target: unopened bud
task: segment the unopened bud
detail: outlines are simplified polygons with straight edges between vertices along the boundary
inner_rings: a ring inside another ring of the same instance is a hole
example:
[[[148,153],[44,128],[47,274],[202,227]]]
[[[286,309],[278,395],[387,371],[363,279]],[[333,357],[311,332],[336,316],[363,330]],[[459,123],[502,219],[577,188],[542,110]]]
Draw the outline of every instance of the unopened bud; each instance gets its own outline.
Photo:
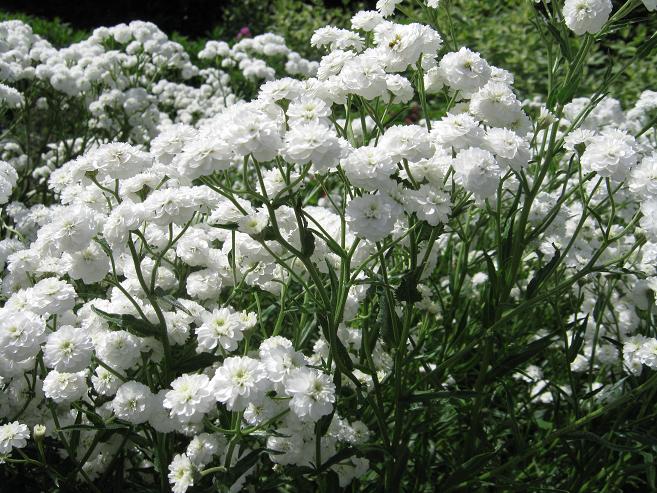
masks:
[[[45,425],[41,424],[38,424],[34,426],[33,431],[33,438],[37,441],[41,441],[45,437],[47,429]]]

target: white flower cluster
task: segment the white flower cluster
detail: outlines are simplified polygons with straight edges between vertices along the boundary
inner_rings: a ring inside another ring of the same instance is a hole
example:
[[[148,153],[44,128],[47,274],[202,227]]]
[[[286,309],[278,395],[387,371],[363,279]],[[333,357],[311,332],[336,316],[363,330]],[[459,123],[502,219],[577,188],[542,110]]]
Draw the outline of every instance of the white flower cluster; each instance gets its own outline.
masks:
[[[283,37],[272,33],[266,33],[250,38],[243,38],[232,46],[223,41],[210,40],[198,54],[199,59],[220,61],[220,66],[225,70],[237,68],[246,79],[252,81],[267,80],[273,80],[278,76],[274,65],[280,60],[284,60],[284,72],[290,75],[314,76],[317,70],[317,62],[307,60],[292,50],[288,48]]]
[[[657,370],[657,339],[647,337],[640,335],[635,335],[627,339],[623,346],[622,356],[625,367],[629,372],[635,375],[641,374],[644,365],[653,370]]]
[[[657,370],[657,340],[642,336],[655,309],[652,297],[657,288],[657,141],[647,128],[657,105],[656,93],[647,90],[628,112],[610,96],[598,103],[585,97],[533,111],[516,96],[512,75],[466,47],[447,52],[437,31],[427,25],[390,21],[399,0],[380,0],[375,11],[358,12],[352,19],[353,30],[329,26],[316,30],[310,43],[328,50],[317,64],[302,59],[271,33],[230,45],[210,41],[199,56],[240,70],[246,79],[265,82],[251,101],[237,101],[224,71],[193,67],[184,51],[148,22],[97,29],[89,40],[57,51],[19,22],[0,23],[0,79],[11,82],[40,80],[69,98],[81,97],[89,114],[88,129],[109,131],[89,141],[77,134],[50,144],[43,155],[53,172],[40,174],[47,185],[10,202],[14,189],[22,189],[18,173],[37,161],[18,146],[4,145],[9,161],[0,161],[0,203],[9,202],[2,215],[0,350],[0,456],[11,460],[12,449],[28,447],[29,425],[40,454],[44,442],[88,481],[101,480],[121,459],[120,473],[139,482],[169,480],[174,493],[183,493],[213,473],[236,492],[249,480],[256,491],[260,472],[337,475],[341,487],[381,474],[369,459],[398,452],[409,415],[433,397],[438,358],[460,360],[480,344],[459,348],[460,338],[503,326],[519,308],[543,311],[508,328],[513,337],[541,343],[559,328],[573,372],[594,372],[600,386],[615,382],[617,368],[639,376],[644,365]],[[609,15],[606,1],[566,3],[565,21],[576,32],[598,32]],[[549,406],[553,401],[546,370],[533,365],[514,377],[529,384],[529,402]],[[489,361],[476,379],[468,368],[448,385],[486,384]],[[417,99],[423,108],[423,120],[402,125],[400,116]],[[260,56],[285,58],[285,72],[305,79],[281,78]],[[25,102],[5,89],[9,111],[18,111]],[[177,70],[181,80],[157,79],[156,73]],[[572,379],[557,386],[562,393],[573,394]],[[533,302],[539,289],[551,289],[541,304]],[[183,82],[197,76],[200,88]],[[550,322],[542,315],[559,311]]]
[[[34,34],[29,26],[20,21],[0,22],[0,108],[17,110],[27,104],[34,117],[62,121],[55,132],[47,131],[46,138],[61,133],[61,140],[45,141],[39,154],[33,154],[36,140],[24,141],[24,128],[15,125],[15,132],[7,132],[0,144],[4,159],[20,172],[32,160],[44,163],[31,171],[31,179],[42,186],[52,171],[93,144],[118,140],[148,146],[153,138],[175,123],[195,125],[220,113],[237,102],[230,75],[216,68],[200,68],[190,63],[190,58],[181,45],[172,41],[152,23],[136,21],[111,27],[96,29],[88,39],[61,49],[54,48],[49,42]],[[274,79],[276,71],[255,55],[269,57],[286,56],[285,71],[294,77],[314,74],[318,64],[304,59],[286,47],[283,38],[269,33],[250,39],[245,39],[230,47],[224,42],[211,41],[198,57],[202,60],[221,55],[227,57],[222,64],[227,71],[238,64],[244,76],[256,82]],[[88,136],[83,139],[74,133],[68,135],[65,121],[70,111],[86,121]],[[30,99],[26,103],[23,93],[29,88]]]

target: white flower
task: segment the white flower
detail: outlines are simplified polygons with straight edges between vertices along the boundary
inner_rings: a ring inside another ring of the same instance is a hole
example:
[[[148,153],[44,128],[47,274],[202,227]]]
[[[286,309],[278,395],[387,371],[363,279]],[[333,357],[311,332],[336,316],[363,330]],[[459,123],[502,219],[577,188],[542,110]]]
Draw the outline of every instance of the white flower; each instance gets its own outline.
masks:
[[[234,313],[228,308],[220,308],[212,311],[203,313],[201,317],[203,324],[196,329],[197,340],[198,344],[197,349],[198,352],[211,352],[220,345],[225,351],[234,351],[237,347],[238,342],[243,339],[243,327]]]
[[[386,75],[382,62],[380,58],[371,53],[365,53],[346,61],[340,73],[339,78],[342,86],[349,92],[370,100],[385,94],[387,90]]]
[[[610,129],[603,132],[601,135],[591,138],[589,143],[584,153],[581,158],[581,165],[584,172],[596,171],[601,177],[608,177],[615,181],[624,181],[639,158],[635,148],[636,143],[633,137],[619,130]]]
[[[650,156],[645,157],[637,167],[632,171],[629,183],[629,187],[632,192],[640,195],[642,199],[657,199],[657,153]]]
[[[76,372],[85,369],[90,363],[93,350],[93,346],[90,335],[81,328],[75,328],[71,326],[63,326],[49,335],[44,350],[44,362],[47,367],[60,371]]]
[[[61,372],[52,369],[45,378],[43,382],[43,390],[46,397],[51,399],[57,403],[66,403],[81,399],[87,393],[86,375],[85,371],[73,373]]]
[[[437,188],[442,188],[445,177],[449,171],[452,164],[452,160],[451,151],[448,151],[442,147],[436,145],[436,151],[433,156],[427,159],[423,159],[413,163],[409,163],[409,170],[411,175],[416,181],[421,182],[426,179],[432,185]]]
[[[101,366],[98,366],[95,371],[94,375],[92,375],[91,380],[94,389],[99,395],[110,396],[114,395],[122,383],[120,379],[113,373],[107,369]]]
[[[112,402],[112,408],[117,417],[133,424],[140,424],[147,421],[153,411],[154,397],[149,388],[145,385],[135,381],[128,381],[120,386]]]
[[[440,121],[434,123],[430,135],[440,146],[451,147],[457,150],[480,145],[483,141],[485,134],[479,123],[470,115],[466,113],[448,114]]]
[[[657,10],[657,0],[642,0],[642,1],[644,5],[649,11],[653,11]]]
[[[491,68],[487,62],[477,53],[463,47],[457,52],[451,52],[446,54],[440,61],[439,66],[440,75],[443,81],[451,88],[459,91],[466,97],[473,93],[486,84],[491,76]]]
[[[188,277],[186,286],[187,292],[191,297],[201,300],[205,300],[215,298],[221,291],[223,283],[223,279],[221,275],[217,270],[211,269],[205,269],[191,273]]]
[[[290,126],[317,121],[327,126],[330,124],[329,118],[331,114],[331,109],[323,100],[305,96],[291,102],[286,113],[288,118],[288,122]]]
[[[154,156],[157,157],[158,161],[164,164],[170,164],[174,156],[182,151],[186,143],[196,137],[197,133],[193,127],[181,124],[177,124],[164,129],[151,143],[151,151]]]
[[[657,370],[657,339],[651,338],[646,340],[645,340],[637,352],[636,355],[639,361],[643,364],[654,370]]]
[[[397,74],[391,74],[386,77],[386,85],[388,90],[392,96],[392,103],[407,103],[412,99],[414,94],[413,87],[409,80],[402,76]],[[389,95],[384,95],[384,100],[389,102],[390,98]]]
[[[150,414],[148,420],[149,424],[159,433],[170,433],[177,430],[181,430],[181,422],[174,417],[171,417],[168,409],[163,404],[167,391],[165,388],[153,396],[153,410]],[[193,429],[195,425],[191,425],[190,429]]]
[[[0,103],[4,103],[10,108],[19,108],[24,102],[24,98],[22,94],[15,89],[9,86],[0,83]]]
[[[590,142],[592,138],[595,137],[595,133],[593,130],[578,128],[567,135],[564,140],[564,147],[568,150],[572,152],[576,152],[576,147],[582,144],[587,147]]]
[[[438,94],[443,88],[445,84],[444,80],[442,78],[441,72],[438,66],[435,66],[428,69],[425,73],[423,78],[423,82],[426,94]]]
[[[332,26],[325,26],[316,30],[311,38],[310,45],[316,47],[329,45],[331,50],[342,50],[350,48],[353,48],[357,51],[361,51],[363,47],[363,41],[357,33],[346,29],[342,29]]]
[[[627,338],[623,344],[623,362],[626,369],[634,375],[640,375],[642,371],[642,361],[638,354],[642,351],[643,345],[651,339],[641,335],[636,335]]]
[[[221,435],[202,433],[195,436],[190,442],[186,450],[186,455],[195,466],[202,467],[212,461],[213,457],[219,455],[226,444],[225,440]]]
[[[608,19],[612,9],[612,4],[611,0],[566,0],[564,5],[563,12],[566,24],[575,34],[580,35],[587,33],[595,34],[601,29]]]
[[[401,212],[400,206],[386,195],[381,194],[371,195],[372,194],[361,197],[356,197],[349,202],[346,209],[346,219],[351,231],[359,237],[365,239],[375,242],[383,239],[391,233],[395,223]]]
[[[411,162],[431,157],[434,152],[431,145],[430,135],[424,127],[417,125],[396,125],[387,129],[384,134],[379,140],[378,147],[387,153],[395,163],[405,159]]]
[[[261,232],[266,227],[269,222],[269,216],[266,210],[262,209],[257,211],[254,213],[246,216],[242,216],[238,221],[238,230],[243,233],[251,235],[256,235]]]
[[[93,340],[98,358],[106,364],[113,368],[120,369],[126,369],[131,367],[137,363],[140,359],[140,343],[137,337],[123,330],[105,332]]]
[[[275,400],[265,396],[261,400],[250,402],[243,414],[244,420],[251,425],[256,425],[261,424],[279,415],[289,409],[287,402],[279,400]]]
[[[145,212],[142,204],[134,204],[128,201],[124,201],[113,209],[111,213],[104,223],[102,230],[104,237],[113,248],[119,245],[123,246],[127,240],[130,231],[137,229]]]
[[[183,454],[176,454],[169,466],[169,471],[168,478],[171,485],[173,493],[185,493],[194,483],[194,473],[195,469],[189,458]]]
[[[312,162],[314,169],[321,172],[334,168],[345,154],[347,147],[346,142],[337,137],[334,130],[316,120],[308,123],[300,124],[292,126],[285,136],[285,142],[283,156],[291,162],[302,165]]]
[[[53,277],[49,277],[38,282],[35,286],[30,289],[32,311],[40,315],[52,314],[60,314],[73,309],[76,297],[76,293],[73,286],[62,280],[57,279]]]
[[[496,193],[502,173],[493,155],[488,151],[478,148],[469,148],[459,152],[454,160],[455,177],[457,182],[469,191],[479,198],[484,199],[492,196]]]
[[[110,259],[100,247],[95,243],[91,243],[89,246],[79,251],[65,254],[69,265],[68,274],[72,279],[81,280],[86,284],[92,284],[100,281],[104,279],[110,269]]]
[[[90,161],[94,169],[98,171],[101,175],[106,175],[113,179],[126,178],[134,176],[152,165],[152,157],[148,154],[126,143],[112,142],[114,143],[104,144],[97,148],[90,155]]]
[[[298,80],[287,77],[272,81],[268,81],[261,86],[258,99],[265,101],[279,101],[283,99],[291,100],[298,96],[301,91],[300,86],[302,84]]]
[[[281,382],[289,373],[295,369],[305,365],[305,356],[300,352],[294,350],[291,341],[280,336],[276,336],[265,340],[260,344],[259,353],[262,362],[267,372],[269,380],[273,382]]]
[[[18,180],[18,175],[15,168],[12,165],[5,161],[0,160],[0,205],[5,203],[9,200],[13,188],[15,187]],[[0,83],[0,101],[2,97],[1,90],[3,85]]]
[[[511,130],[504,128],[490,128],[486,133],[485,139],[486,147],[496,156],[498,163],[518,171],[528,165],[531,156],[530,146],[528,141]]]
[[[393,14],[395,9],[396,5],[402,2],[404,0],[377,0],[376,7],[379,12],[385,17],[387,17]]]
[[[335,386],[331,380],[330,376],[323,373],[317,370],[308,368],[300,368],[291,373],[285,381],[286,392],[293,398],[290,402],[290,408],[302,421],[317,421],[320,417],[328,414],[332,411],[335,400]]]
[[[258,101],[242,104],[230,108],[222,117],[226,125],[223,132],[227,145],[239,156],[245,156],[250,154],[259,161],[269,161],[275,157],[282,145],[281,134],[283,113],[279,107],[272,104],[268,105]]]
[[[324,56],[321,60],[318,69],[317,75],[318,79],[323,81],[332,76],[338,75],[347,61],[352,59],[357,55],[352,51],[335,50]]]
[[[10,423],[0,426],[0,455],[5,455],[10,453],[13,448],[21,448],[25,447],[30,434],[27,425],[19,423],[18,420]]]
[[[259,361],[248,357],[230,357],[225,359],[222,366],[218,368],[211,382],[212,387],[217,401],[224,403],[228,410],[235,411],[244,410],[250,401],[259,398],[261,394],[268,386],[265,369]]]
[[[371,31],[379,24],[384,20],[383,16],[380,12],[376,11],[360,11],[354,15],[351,20],[351,24],[354,29],[359,29],[367,32]]]
[[[164,407],[168,408],[172,417],[175,417],[183,423],[194,423],[198,422],[214,407],[216,400],[209,385],[210,381],[207,375],[201,374],[184,374],[174,380],[171,384],[172,390],[168,391],[163,402]]]
[[[384,149],[368,146],[364,146],[354,150],[345,158],[340,162],[346,175],[354,186],[360,187],[369,190],[375,190],[380,187],[383,181],[388,181],[390,176],[398,170],[396,164],[390,156]]]
[[[6,310],[0,310],[0,356],[15,361],[21,361],[34,356],[39,352],[41,342],[43,341],[46,327],[45,321],[37,315],[28,311],[13,312]]]
[[[426,220],[431,226],[437,226],[439,223],[447,221],[450,208],[450,202],[448,194],[429,185],[421,185],[418,190],[406,190],[404,194],[404,203],[408,211],[416,213],[419,219]]]
[[[439,34],[428,26],[415,23],[407,24],[397,24],[385,21],[376,26],[374,30],[374,40],[381,58],[384,62],[387,72],[404,72],[410,66],[415,65],[422,55],[430,57],[435,57],[442,44]]]
[[[488,125],[500,127],[509,126],[517,120],[522,112],[521,104],[520,103],[511,89],[507,84],[501,82],[489,81],[474,94],[470,103],[470,112],[479,119],[486,122]]]

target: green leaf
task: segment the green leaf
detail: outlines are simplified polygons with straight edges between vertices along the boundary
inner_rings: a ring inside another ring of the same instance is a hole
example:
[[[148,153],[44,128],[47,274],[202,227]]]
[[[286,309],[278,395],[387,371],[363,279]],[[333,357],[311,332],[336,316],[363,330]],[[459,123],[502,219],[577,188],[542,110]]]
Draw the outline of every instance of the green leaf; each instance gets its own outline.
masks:
[[[526,291],[526,298],[529,299],[533,297],[543,282],[554,272],[560,261],[560,250],[553,244],[555,251],[553,258],[544,266],[540,268],[528,284]]]
[[[111,314],[103,311],[93,306],[91,306],[92,311],[119,329],[128,331],[140,337],[153,337],[158,335],[159,333],[157,329],[153,324],[135,316],[127,314]]]
[[[107,242],[104,238],[100,236],[95,236],[94,240],[101,248],[108,257],[112,257],[112,252],[111,248]]]
[[[482,312],[484,326],[489,326],[494,322],[496,309],[500,295],[498,276],[493,262],[490,256],[484,250],[483,254],[486,261],[488,273],[488,282],[486,285],[486,300]]]
[[[315,249],[315,239],[313,234],[308,229],[308,223],[303,214],[303,206],[300,200],[295,205],[294,209],[298,224],[301,246],[301,253],[306,257],[310,257],[313,253]]]
[[[310,257],[314,253],[315,247],[315,238],[311,231],[306,228],[300,229],[301,245],[301,250],[302,254],[306,257]]]
[[[578,332],[574,334],[573,333],[573,337],[567,353],[567,359],[569,363],[573,362],[577,356],[581,348],[584,341],[583,333]]]
[[[179,362],[173,362],[172,369],[178,373],[192,373],[210,366],[220,360],[220,358],[209,353],[202,353],[185,359]]]
[[[559,30],[548,20],[546,26],[548,30],[552,36],[557,42],[560,48],[562,55],[568,60],[572,60],[573,55],[568,41],[563,39]]]
[[[101,428],[105,428],[105,423],[104,419],[97,414],[92,410],[93,408],[89,409],[85,406],[78,403],[73,403],[72,406],[79,411],[85,415],[94,426]]]
[[[397,299],[412,304],[421,301],[422,297],[418,289],[417,290],[418,279],[417,270],[407,272],[403,276],[400,285],[396,290],[395,293]]]
[[[271,225],[267,225],[263,230],[258,233],[250,236],[255,240],[261,242],[272,241],[276,239],[275,229]]]
[[[373,331],[372,338],[373,343],[377,338],[378,340],[379,332],[384,342],[389,346],[396,347],[396,344],[394,336],[392,316],[396,316],[397,315],[392,313],[387,298],[383,289],[379,290],[379,291],[379,312],[376,321],[376,326]]]
[[[328,259],[325,259],[325,263],[326,263],[330,281],[332,297],[337,297],[339,290],[339,282],[336,274],[332,264],[330,263]]]
[[[463,482],[475,477],[478,472],[494,457],[498,456],[499,451],[495,450],[487,451],[476,455],[472,457],[460,466],[448,479],[442,486],[442,490],[446,490],[448,486],[455,486],[459,485]]]
[[[323,491],[326,491],[326,493],[337,493],[343,490],[340,487],[339,477],[335,470],[328,470],[326,476],[325,475],[324,487]]]
[[[58,429],[58,431],[72,431],[76,430],[99,431],[99,425],[91,424],[92,425],[86,424],[73,425],[65,426]],[[101,427],[100,425],[100,429],[105,430],[127,430],[130,428],[125,425],[117,423],[104,424],[104,421]]]
[[[403,399],[410,402],[423,402],[438,399],[456,398],[461,399],[466,399],[475,398],[480,395],[478,392],[472,391],[462,391],[459,390],[455,391],[433,391],[417,392]]]
[[[258,449],[252,451],[245,456],[238,460],[236,464],[229,469],[229,473],[233,482],[240,478],[243,474],[255,464],[258,462],[260,454],[264,452],[264,449]]]
[[[336,358],[341,364],[341,366],[349,372],[352,372],[354,368],[353,363],[349,354],[346,348],[340,339],[336,334],[335,340],[335,344],[333,348],[335,352],[334,354]]]
[[[639,446],[629,446],[616,444],[600,436],[588,431],[575,431],[564,435],[564,438],[574,440],[580,439],[592,441],[608,449],[619,452],[634,452],[638,451],[643,447]]]
[[[356,455],[357,451],[353,448],[349,446],[344,448],[323,463],[319,469],[320,473],[327,470],[334,465],[339,463],[344,460]]]
[[[308,231],[321,238],[321,240],[325,242],[331,251],[340,257],[345,259],[346,253],[336,241],[326,235],[322,234],[318,231],[312,228],[308,228]],[[313,242],[315,241],[313,237]]]
[[[323,416],[317,421],[316,425],[316,434],[321,438],[327,433],[334,416],[335,412],[335,408],[334,406],[332,412],[328,414]]]
[[[160,286],[155,288],[155,295],[166,304],[179,310],[187,314],[188,315],[192,316],[192,313],[182,304],[173,296],[165,292]]]
[[[486,377],[489,382],[505,375],[515,370],[518,366],[522,365],[537,355],[541,353],[552,344],[552,340],[556,333],[552,333],[528,344],[523,350],[505,357],[496,365],[488,373]]]

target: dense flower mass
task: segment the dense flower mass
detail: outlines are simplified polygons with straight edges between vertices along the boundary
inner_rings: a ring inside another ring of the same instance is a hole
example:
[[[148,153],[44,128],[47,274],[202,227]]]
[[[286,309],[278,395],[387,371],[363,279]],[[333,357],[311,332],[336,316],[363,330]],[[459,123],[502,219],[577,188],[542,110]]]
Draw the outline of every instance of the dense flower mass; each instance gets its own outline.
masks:
[[[317,29],[308,42],[319,50],[318,62],[304,59],[272,32],[230,43],[209,40],[193,64],[191,56],[150,22],[99,28],[86,40],[58,50],[19,20],[0,23],[0,118],[12,123],[0,140],[0,386],[0,461],[7,467],[43,469],[48,489],[76,484],[84,491],[103,491],[111,483],[132,491],[272,491],[289,483],[301,491],[393,491],[403,483],[408,491],[507,488],[507,467],[523,482],[532,469],[498,452],[537,443],[547,451],[568,450],[554,462],[588,457],[585,442],[627,452],[619,469],[645,467],[653,443],[631,427],[601,431],[589,423],[624,405],[636,423],[649,423],[657,372],[654,293],[657,289],[657,141],[654,129],[657,93],[648,90],[627,110],[604,89],[589,98],[577,92],[577,72],[595,38],[588,36],[552,60],[550,93],[531,102],[521,100],[510,73],[444,35],[436,23],[444,3],[430,0],[420,10],[430,23],[394,15],[408,10],[403,0],[379,0],[375,10],[354,14],[351,29],[328,26]],[[554,54],[569,42],[566,26],[577,35],[605,33],[613,14],[610,0],[566,0],[560,9],[537,4],[537,24]],[[621,22],[629,7],[611,20]]]

